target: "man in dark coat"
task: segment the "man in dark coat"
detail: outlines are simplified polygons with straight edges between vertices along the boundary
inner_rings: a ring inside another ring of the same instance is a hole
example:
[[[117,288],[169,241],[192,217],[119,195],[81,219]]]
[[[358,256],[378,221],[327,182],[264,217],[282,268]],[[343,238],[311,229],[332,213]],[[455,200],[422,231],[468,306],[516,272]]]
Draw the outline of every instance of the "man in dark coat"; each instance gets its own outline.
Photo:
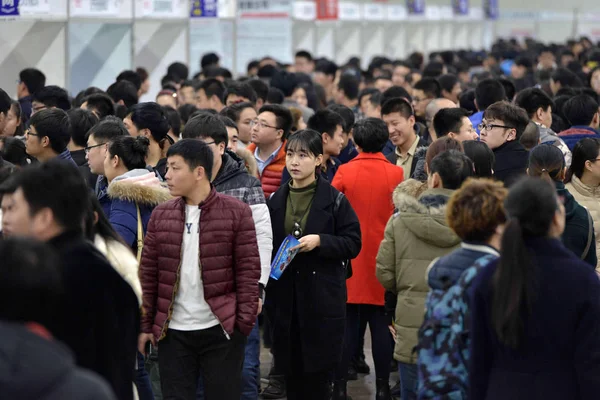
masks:
[[[3,232],[5,237],[18,236],[31,237],[50,243],[58,252],[62,270],[64,293],[61,306],[56,308],[56,315],[49,327],[54,336],[68,345],[74,353],[78,365],[96,372],[108,381],[119,400],[133,399],[133,383],[136,354],[136,341],[139,328],[139,311],[137,298],[131,287],[83,235],[84,219],[90,207],[87,186],[76,166],[55,159],[34,167],[27,168],[16,174],[2,186]]]
[[[503,182],[507,187],[512,185],[522,176],[526,174],[529,152],[520,144],[520,138],[524,131],[529,121],[527,114],[523,109],[505,101],[501,101],[493,104],[485,110],[483,117],[483,121],[480,126],[480,140],[488,145],[489,148],[494,152],[495,158],[494,174],[495,178]]]

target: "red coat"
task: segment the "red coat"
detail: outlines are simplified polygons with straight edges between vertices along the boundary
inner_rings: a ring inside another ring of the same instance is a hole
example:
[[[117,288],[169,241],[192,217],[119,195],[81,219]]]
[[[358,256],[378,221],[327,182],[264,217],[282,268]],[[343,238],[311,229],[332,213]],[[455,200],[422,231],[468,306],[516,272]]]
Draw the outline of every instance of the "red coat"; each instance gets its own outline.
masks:
[[[202,211],[200,217],[200,261],[205,299],[227,333],[231,334],[235,328],[247,336],[252,329],[256,320],[258,304],[261,267],[254,224],[250,207],[235,198],[217,193],[214,188],[205,201],[198,206]],[[185,202],[183,198],[177,198],[160,205],[155,208],[150,219],[144,245],[140,267],[140,278],[142,286],[144,314],[142,318],[141,328],[144,333],[153,333],[156,339],[161,339],[165,336],[172,311],[181,264],[181,258],[185,217]]]
[[[340,167],[335,175],[332,185],[337,189],[345,194],[356,213],[360,222],[362,242],[362,249],[357,258],[352,261],[353,276],[347,280],[348,303],[359,304],[384,305],[384,289],[375,276],[377,252],[384,236],[385,226],[393,213],[394,207],[392,199],[393,190],[403,181],[403,169],[389,162],[382,153],[360,153],[357,157]]]
[[[264,194],[267,199],[280,187],[283,171],[286,166],[286,152],[285,150],[286,142],[284,141],[279,151],[271,163],[266,166],[261,175],[259,172],[259,176]],[[246,148],[254,155],[256,148],[256,144],[251,144]]]

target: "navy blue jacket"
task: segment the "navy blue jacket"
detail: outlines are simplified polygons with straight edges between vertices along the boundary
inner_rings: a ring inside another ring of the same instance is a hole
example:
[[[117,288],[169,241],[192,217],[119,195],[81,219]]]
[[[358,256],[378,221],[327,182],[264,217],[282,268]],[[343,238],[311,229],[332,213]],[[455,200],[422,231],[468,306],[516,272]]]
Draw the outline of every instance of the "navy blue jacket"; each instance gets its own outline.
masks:
[[[494,261],[482,270],[473,283],[473,293],[471,305],[470,387],[470,399],[477,400],[534,399],[555,400],[599,399],[600,393],[600,281],[594,270],[566,249],[560,240],[548,238],[532,238],[525,241],[527,248],[535,257],[536,295],[529,318],[524,323],[524,333],[519,350],[513,350],[500,343],[491,322],[492,282],[499,261]]]

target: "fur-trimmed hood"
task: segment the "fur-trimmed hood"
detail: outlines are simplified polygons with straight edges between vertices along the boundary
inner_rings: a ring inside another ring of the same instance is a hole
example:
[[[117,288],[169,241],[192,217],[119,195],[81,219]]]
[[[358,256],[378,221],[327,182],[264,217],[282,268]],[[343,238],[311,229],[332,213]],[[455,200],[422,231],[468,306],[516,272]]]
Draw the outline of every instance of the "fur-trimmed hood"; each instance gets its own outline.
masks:
[[[422,190],[422,183],[415,180],[407,180],[399,185],[394,192],[393,199],[397,212],[396,217],[402,219],[409,230],[421,240],[441,248],[448,248],[453,247],[459,244],[460,240],[452,230],[447,225],[445,213],[446,209],[446,205],[453,191],[446,189],[428,189],[424,191],[417,197],[415,194]]]
[[[426,161],[426,157],[428,146],[420,146],[415,150],[414,159],[416,159],[415,169],[412,174],[413,178],[422,182],[426,182],[428,177],[425,168]]]
[[[108,196],[112,199],[116,199],[134,202],[151,206],[155,206],[165,202],[172,198],[168,190],[160,181],[153,172],[143,169],[136,169],[127,172],[127,173],[116,178],[112,181],[108,187]]]

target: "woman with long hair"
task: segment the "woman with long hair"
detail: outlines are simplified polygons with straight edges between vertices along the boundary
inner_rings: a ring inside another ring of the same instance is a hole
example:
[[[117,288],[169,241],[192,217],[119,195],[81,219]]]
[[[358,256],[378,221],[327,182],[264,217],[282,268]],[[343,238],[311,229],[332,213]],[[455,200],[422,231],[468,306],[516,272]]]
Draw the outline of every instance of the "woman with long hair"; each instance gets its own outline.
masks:
[[[277,280],[271,279],[267,287],[267,303],[265,307],[273,324],[273,342],[272,347],[276,365],[287,377],[287,398],[291,400],[307,399],[330,400],[330,373],[339,363],[342,353],[346,314],[346,279],[349,273],[346,261],[357,256],[361,248],[361,233],[358,219],[348,200],[321,177],[318,171],[323,161],[323,147],[321,134],[313,130],[302,130],[291,136],[286,143],[286,165],[291,177],[289,183],[281,186],[270,198],[268,204],[272,223],[274,243],[274,256],[286,238],[290,235],[300,243],[292,248],[299,251]]]
[[[562,199],[566,213],[566,223],[562,239],[566,248],[570,250],[577,256],[595,268],[597,264],[596,244],[592,219],[590,213],[576,201],[572,194],[565,187],[564,181],[566,173],[566,168],[563,154],[557,147],[551,144],[541,144],[531,150],[529,157],[528,176],[539,177],[554,185],[558,196]]]
[[[596,241],[596,254],[600,253],[600,139],[596,138],[584,138],[578,142],[574,147],[572,155],[572,163],[567,173],[566,187],[569,192],[582,206],[586,207],[594,222]],[[600,273],[600,262],[596,266],[596,270]]]
[[[596,399],[600,390],[600,280],[592,269],[564,246],[560,239],[565,227],[565,209],[553,185],[540,178],[525,178],[512,187],[505,202],[505,210],[508,217],[501,243],[500,258],[489,263],[474,280],[471,301],[471,333],[469,383],[471,400],[521,399]]]

